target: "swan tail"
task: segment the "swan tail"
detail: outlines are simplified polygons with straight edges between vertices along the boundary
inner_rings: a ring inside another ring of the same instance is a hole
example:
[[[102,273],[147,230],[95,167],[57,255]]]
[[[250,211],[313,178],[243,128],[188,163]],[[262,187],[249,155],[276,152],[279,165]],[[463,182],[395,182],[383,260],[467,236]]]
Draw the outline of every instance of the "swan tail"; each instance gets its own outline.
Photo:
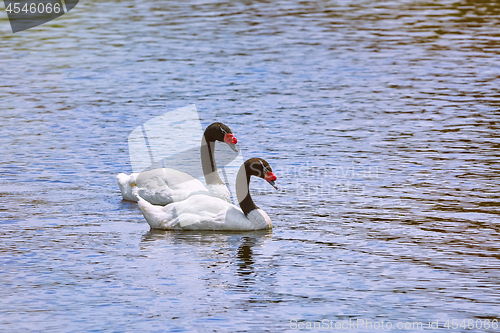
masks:
[[[138,200],[138,205],[144,217],[152,229],[156,229],[160,228],[165,220],[169,220],[168,219],[167,215],[161,206],[154,205],[143,199],[139,194],[138,190],[134,190],[134,194],[135,194]]]
[[[138,173],[133,173],[130,175],[126,175],[125,173],[121,173],[116,176],[120,190],[123,200],[131,201],[136,202],[138,201],[137,196],[132,193],[132,189],[136,186],[135,182],[137,178]]]

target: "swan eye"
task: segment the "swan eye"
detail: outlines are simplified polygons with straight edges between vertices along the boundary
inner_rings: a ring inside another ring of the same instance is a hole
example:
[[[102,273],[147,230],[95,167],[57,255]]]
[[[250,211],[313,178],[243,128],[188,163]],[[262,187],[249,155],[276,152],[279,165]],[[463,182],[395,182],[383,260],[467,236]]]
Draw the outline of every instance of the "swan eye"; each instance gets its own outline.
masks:
[[[266,171],[265,180],[268,181],[275,181],[277,178],[272,172],[268,171],[267,173]]]
[[[236,144],[237,142],[236,136],[235,138],[233,134],[226,133],[224,137],[224,142],[228,144]]]

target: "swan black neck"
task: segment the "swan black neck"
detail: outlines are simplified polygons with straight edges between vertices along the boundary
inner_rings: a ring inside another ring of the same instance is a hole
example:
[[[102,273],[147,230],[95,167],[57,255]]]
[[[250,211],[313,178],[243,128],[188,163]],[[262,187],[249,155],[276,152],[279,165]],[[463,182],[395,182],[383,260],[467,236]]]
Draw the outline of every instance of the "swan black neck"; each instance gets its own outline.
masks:
[[[246,216],[253,210],[258,208],[251,197],[249,190],[249,186],[251,174],[250,165],[247,160],[240,168],[237,175],[236,182],[236,195],[241,209]]]
[[[216,139],[211,135],[211,131],[213,131],[212,125],[205,130],[202,138],[200,151],[201,155],[202,168],[207,185],[215,185],[219,184],[221,185],[225,185],[221,179],[217,171],[217,167],[214,154],[215,144]]]

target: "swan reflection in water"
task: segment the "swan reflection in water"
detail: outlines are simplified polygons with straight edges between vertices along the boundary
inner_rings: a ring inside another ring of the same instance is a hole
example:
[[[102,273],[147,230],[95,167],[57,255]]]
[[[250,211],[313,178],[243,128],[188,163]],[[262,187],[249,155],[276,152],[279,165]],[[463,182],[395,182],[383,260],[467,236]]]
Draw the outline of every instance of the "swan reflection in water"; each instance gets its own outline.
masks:
[[[271,240],[272,230],[262,230],[242,233],[228,232],[196,231],[172,231],[151,229],[143,235],[140,245],[142,251],[149,253],[145,255],[151,258],[156,257],[163,266],[167,266],[169,272],[192,267],[191,274],[198,275],[198,279],[205,280],[207,287],[211,288],[216,287],[241,292],[250,291],[256,283],[257,279],[261,280],[276,274],[272,270],[275,265],[269,265],[268,262],[272,261],[272,257],[267,260],[266,255],[256,250]]]
[[[255,239],[246,236],[242,238],[242,242],[238,248],[237,255],[238,260],[237,264],[238,268],[237,271],[239,275],[243,277],[247,275],[250,275],[254,273],[254,268],[253,266],[255,262],[253,258],[253,252],[252,247],[255,246]]]

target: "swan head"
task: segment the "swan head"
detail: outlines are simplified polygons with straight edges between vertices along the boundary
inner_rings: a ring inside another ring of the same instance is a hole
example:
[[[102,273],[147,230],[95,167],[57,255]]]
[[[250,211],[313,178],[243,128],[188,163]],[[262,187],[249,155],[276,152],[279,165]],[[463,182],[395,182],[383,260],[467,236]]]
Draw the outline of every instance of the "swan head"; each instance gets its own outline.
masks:
[[[259,158],[253,158],[246,161],[248,166],[247,171],[250,177],[252,175],[261,178],[265,180],[272,186],[277,190],[279,189],[275,183],[277,178],[274,174],[271,167],[267,161],[263,159]]]
[[[207,127],[205,131],[205,137],[207,141],[218,141],[226,143],[234,151],[238,153],[239,149],[237,145],[237,138],[233,134],[231,130],[228,126],[220,122],[216,122]]]

